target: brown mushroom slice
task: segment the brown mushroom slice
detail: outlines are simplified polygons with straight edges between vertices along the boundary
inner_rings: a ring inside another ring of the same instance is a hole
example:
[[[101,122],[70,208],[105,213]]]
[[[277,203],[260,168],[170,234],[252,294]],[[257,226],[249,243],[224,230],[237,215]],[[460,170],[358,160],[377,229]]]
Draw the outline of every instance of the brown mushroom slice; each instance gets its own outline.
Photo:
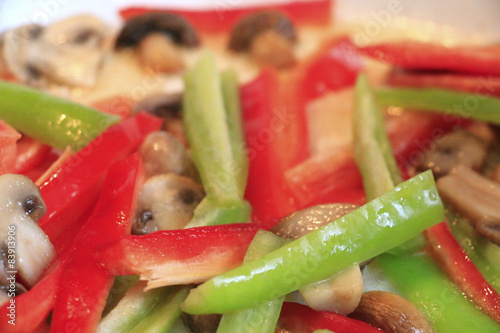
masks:
[[[248,52],[253,60],[258,64],[262,66],[271,66],[280,69],[290,67],[296,63],[293,46],[297,39],[296,30],[291,20],[281,12],[269,10],[252,13],[245,16],[237,22],[232,31],[228,47],[232,50],[238,52]]]
[[[115,48],[119,50],[123,48],[133,48],[137,49],[139,57],[145,66],[161,72],[176,72],[182,70],[184,67],[183,57],[181,52],[182,48],[192,48],[197,46],[201,43],[195,30],[192,26],[186,19],[179,15],[174,13],[151,12],[145,14],[136,16],[127,21],[118,36],[115,43]]]
[[[200,315],[192,315],[184,313],[182,316],[182,319],[185,325],[190,329],[192,333],[216,333],[221,319],[222,315],[218,314]]]
[[[3,219],[0,223],[0,240],[7,241],[9,236],[15,237],[16,269],[23,280],[29,286],[33,286],[37,281],[39,277],[55,255],[54,249],[47,236],[38,225],[38,219],[45,214],[46,210],[38,188],[29,178],[21,175],[12,175],[9,174],[0,176],[0,215]]]
[[[363,289],[363,282],[359,265],[354,266],[326,280],[315,283],[300,290],[300,293],[308,305],[312,308],[319,311],[330,311],[345,314],[351,313],[358,306]],[[338,204],[327,204],[314,206],[291,214],[284,218],[270,230],[282,238],[290,238],[297,239],[333,221],[358,208],[358,205],[336,203]]]
[[[421,312],[411,303],[397,294],[383,291],[371,291],[363,294],[359,305],[354,312],[350,314],[350,317],[363,321],[373,326],[378,328],[387,333],[408,333],[412,332],[419,333],[430,333],[434,332],[433,328]]]
[[[459,165],[463,165],[473,169],[478,170],[482,167],[486,159],[488,146],[484,140],[467,131],[462,129],[458,129],[439,138],[428,151],[424,153],[417,169],[421,171],[431,169],[436,177],[441,177],[447,174],[453,168]]]
[[[138,200],[137,214],[132,227],[133,234],[145,234],[160,230],[170,230],[183,228],[191,219],[197,206],[204,197],[202,187],[189,178],[171,173],[154,176],[148,179],[141,190]]]
[[[183,144],[171,134],[167,132],[162,131],[149,134],[144,141],[139,150],[143,159],[146,175],[148,178],[156,175],[172,173],[185,176],[197,180],[198,178],[197,172],[193,162]]]
[[[440,195],[445,201],[449,203],[460,213],[469,219],[478,233],[486,237],[495,244],[500,245],[500,185],[493,181],[464,166],[459,166],[451,171],[447,176],[441,178],[437,181],[437,185]]]
[[[500,165],[498,165],[494,170],[492,174],[492,180],[493,180],[498,183],[500,183]]]

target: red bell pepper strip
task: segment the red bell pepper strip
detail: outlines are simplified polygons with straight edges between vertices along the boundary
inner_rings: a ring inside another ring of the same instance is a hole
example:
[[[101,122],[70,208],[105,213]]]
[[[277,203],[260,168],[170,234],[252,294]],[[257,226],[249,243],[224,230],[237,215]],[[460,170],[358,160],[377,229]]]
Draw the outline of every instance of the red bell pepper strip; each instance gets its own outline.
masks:
[[[149,12],[171,12],[179,14],[188,20],[198,31],[206,33],[227,33],[241,17],[252,12],[262,10],[278,10],[289,16],[292,21],[298,25],[308,24],[313,25],[325,25],[331,23],[331,0],[321,0],[311,1],[302,0],[298,1],[272,4],[255,5],[251,7],[242,8],[238,8],[229,3],[222,1],[218,2],[216,1],[210,9],[202,10],[185,10],[173,8],[157,8],[135,7],[123,8],[119,13],[124,20]]]
[[[241,265],[247,249],[258,230],[257,226],[250,224],[230,224],[224,225],[201,227],[186,229],[160,231],[142,236],[127,236],[116,241],[105,245],[94,252],[94,258],[111,274],[122,275],[141,274],[143,278],[151,280],[148,285],[167,285],[197,283],[202,282],[216,275],[221,274]]]
[[[447,225],[443,222],[426,230],[425,235],[430,245],[430,249],[431,253],[435,259],[446,272],[448,276],[458,287],[463,292],[464,292],[473,303],[492,318],[500,323],[500,296],[488,282],[484,278],[454,237]]]
[[[388,62],[396,66],[407,69],[418,70],[433,70],[450,71],[480,75],[489,75],[500,76],[500,46],[497,45],[484,47],[463,46],[451,47],[447,47],[442,45],[413,41],[402,41],[384,44],[371,45],[359,48],[362,53],[379,60]]]
[[[383,331],[364,322],[341,315],[336,313],[324,311],[316,311],[303,304],[288,302],[284,302],[280,316],[279,322],[284,329],[292,332],[313,333],[315,330],[326,329],[330,330],[336,333],[383,333]]]
[[[117,240],[130,232],[133,215],[136,207],[136,200],[144,178],[144,171],[140,156],[137,152],[125,160],[113,163],[104,182],[102,191],[97,204],[91,216],[82,228],[75,241],[70,255],[62,265],[61,281],[57,294],[51,325],[51,332],[65,332],[69,322],[81,332],[94,332],[100,319],[105,305],[106,299],[113,282],[113,277],[104,270],[89,254],[93,249],[110,241]]]
[[[30,137],[24,135],[17,143],[17,153],[16,160],[14,166],[15,170],[14,171],[15,173],[24,174],[41,164],[50,152],[53,149],[49,146],[41,143]]]
[[[52,309],[55,302],[55,298],[61,275],[61,271],[60,266],[41,280],[31,289],[27,292],[12,299],[0,308],[0,331],[4,333],[25,333],[32,332],[41,325],[42,325]]]
[[[296,85],[297,81],[292,80],[286,84],[280,80],[279,74],[274,69],[265,69],[255,80],[242,87],[241,92],[242,110],[249,163],[249,173],[245,197],[252,205],[252,220],[265,229],[269,229],[281,218],[296,210],[296,207],[286,185],[284,171],[308,157],[307,129],[303,104],[300,100]]]
[[[421,88],[430,87],[434,87],[447,89],[451,89],[491,96],[489,95],[500,96],[500,78],[489,76],[482,76],[453,73],[430,73],[424,72],[395,70],[391,72],[388,78],[388,84],[395,86],[401,86]]]
[[[47,207],[47,213],[40,221],[40,226],[49,237],[54,244],[58,244],[58,238],[63,236],[64,230],[71,226],[77,221],[81,221],[80,216],[91,209],[96,200],[103,179],[107,171],[113,162],[125,157],[137,149],[147,134],[160,128],[162,121],[154,116],[145,113],[141,113],[111,127],[99,136],[65,163],[61,167],[51,178],[40,186],[40,191]],[[63,249],[56,247],[56,251],[60,253]],[[73,227],[78,229],[79,225]]]
[[[330,91],[336,91],[353,86],[359,73],[363,69],[363,64],[358,52],[348,37],[343,37],[329,42],[323,48],[304,63],[301,67],[302,74],[301,83],[303,88],[306,101],[310,101]]]

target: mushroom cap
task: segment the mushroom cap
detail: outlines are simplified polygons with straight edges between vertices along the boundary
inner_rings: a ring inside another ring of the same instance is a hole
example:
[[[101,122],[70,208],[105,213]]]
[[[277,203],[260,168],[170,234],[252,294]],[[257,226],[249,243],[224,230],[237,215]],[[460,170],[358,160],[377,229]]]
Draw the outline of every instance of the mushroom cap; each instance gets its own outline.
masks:
[[[268,30],[273,30],[277,32],[286,39],[293,43],[297,40],[296,30],[292,21],[284,14],[278,11],[268,10],[264,11],[259,11],[246,15],[237,22],[232,31],[229,43],[229,49],[240,52],[248,50],[255,36]]]
[[[145,37],[151,33],[163,33],[170,37],[176,44],[188,47],[195,47],[199,45],[200,41],[196,32],[190,23],[180,15],[172,13],[156,12],[150,12],[142,15],[135,16],[126,22],[115,42],[115,48],[118,49],[137,46]]]

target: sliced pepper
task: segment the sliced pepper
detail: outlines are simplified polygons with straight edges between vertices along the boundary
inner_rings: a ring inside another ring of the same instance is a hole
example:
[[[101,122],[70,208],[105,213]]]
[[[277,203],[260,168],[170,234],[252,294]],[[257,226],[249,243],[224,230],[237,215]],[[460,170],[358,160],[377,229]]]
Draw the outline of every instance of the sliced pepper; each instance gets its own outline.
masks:
[[[51,332],[61,332],[66,330],[69,322],[83,332],[94,332],[101,317],[107,296],[112,285],[113,279],[93,258],[88,255],[95,247],[100,246],[110,241],[116,240],[130,232],[132,219],[136,206],[136,200],[144,178],[144,171],[140,155],[136,153],[125,160],[114,163],[110,169],[106,178],[97,204],[91,216],[78,235],[73,245],[70,255],[62,265],[61,281],[57,295],[51,325]]]
[[[297,24],[309,24],[318,25],[329,24],[331,20],[330,16],[332,0],[318,0],[313,2],[302,0],[291,2],[246,6],[244,8],[228,5],[225,2],[215,3],[212,9],[198,10],[182,10],[175,8],[161,8],[131,7],[120,10],[120,15],[123,19],[127,20],[135,16],[144,14],[148,12],[171,12],[176,13],[186,18],[195,27],[201,32],[210,33],[227,33],[240,18],[249,13],[262,10],[278,10],[289,16],[292,21]]]
[[[500,47],[497,45],[482,47],[464,46],[450,47],[438,44],[434,44],[415,41],[402,41],[383,44],[370,45],[360,48],[360,52],[379,60],[388,62],[394,65],[407,69],[430,70],[453,71],[472,74],[485,75],[500,75]]]
[[[429,257],[425,255],[418,255],[402,257],[385,254],[375,259],[375,263],[384,270],[389,278],[396,286],[403,296],[416,305],[424,313],[438,333],[473,332],[498,332],[500,327],[496,322],[475,307],[473,303],[466,299]]]
[[[132,274],[141,274],[142,279],[149,280],[148,288],[168,285],[198,283],[234,268],[241,264],[248,246],[258,230],[256,226],[249,224],[227,224],[229,225],[200,227],[186,229],[158,231],[144,236],[128,236],[104,246],[96,251],[95,258],[111,274],[121,275]]]
[[[434,257],[445,271],[450,279],[457,285],[459,289],[467,295],[469,299],[493,319],[500,323],[500,296],[484,278],[453,236],[446,224],[443,222],[426,230],[425,235],[430,245],[430,250]]]
[[[281,326],[282,326],[287,330],[292,332],[311,333],[315,332],[316,330],[325,329],[334,331],[336,333],[350,333],[354,332],[359,333],[383,333],[381,330],[361,321],[347,317],[343,315],[331,312],[323,311],[316,311],[305,305],[289,302],[284,302],[279,321]]]
[[[484,95],[437,88],[425,88],[421,89],[415,88],[379,88],[376,92],[377,99],[380,104],[386,106],[395,106],[412,109],[433,112],[444,113],[487,122],[495,124],[500,124],[500,98],[489,97]]]
[[[30,136],[42,142],[62,150],[69,146],[78,151],[89,143],[108,127],[119,121],[119,117],[103,113],[87,106],[59,98],[25,86],[0,81],[0,117],[21,132]]]
[[[9,173],[13,171],[13,167],[16,158],[17,150],[16,142],[21,138],[21,134],[9,125],[0,119],[0,174]]]
[[[95,202],[103,179],[107,171],[113,162],[125,157],[137,149],[147,134],[159,129],[161,125],[161,120],[146,113],[142,113],[111,127],[62,165],[56,173],[40,186],[41,194],[47,207],[47,213],[40,221],[40,226],[49,237],[54,244],[58,243],[59,238],[68,238],[70,234],[75,235],[81,226],[77,221],[84,222],[80,217],[89,211]],[[57,252],[61,252],[65,248],[56,248]],[[73,228],[73,232],[66,233],[69,228]]]
[[[260,303],[272,300],[312,283],[330,277],[355,263],[360,263],[406,241],[427,228],[441,221],[444,215],[443,207],[435,186],[432,173],[427,171],[401,184],[400,186],[347,215],[259,259],[246,264],[227,273],[212,279],[193,289],[183,305],[184,310],[189,313],[221,313],[248,308]]]

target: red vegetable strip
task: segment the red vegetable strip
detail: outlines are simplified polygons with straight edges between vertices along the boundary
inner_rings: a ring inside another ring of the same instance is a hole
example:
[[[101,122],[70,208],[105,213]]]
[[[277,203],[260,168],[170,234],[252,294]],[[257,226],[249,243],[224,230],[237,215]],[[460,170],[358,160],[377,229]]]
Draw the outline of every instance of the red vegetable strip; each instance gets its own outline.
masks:
[[[435,259],[447,273],[449,278],[458,286],[460,290],[466,294],[470,300],[484,312],[500,324],[500,296],[484,278],[454,237],[447,226],[444,222],[425,230],[425,235],[430,245],[430,251]]]
[[[94,257],[109,273],[119,275],[142,274],[143,278],[151,278],[153,285],[161,280],[163,285],[197,283],[241,265],[247,249],[258,230],[257,226],[250,224],[230,224],[224,225],[201,227],[186,229],[160,231],[142,236],[127,236],[121,239],[103,246],[94,251]]]
[[[310,333],[320,329],[327,329],[337,333],[382,333],[381,330],[361,321],[347,317],[343,315],[331,312],[323,311],[316,311],[302,304],[289,302],[284,302],[279,322],[286,330],[293,332]]]
[[[144,179],[144,172],[141,158],[137,152],[125,160],[114,163],[110,169],[104,182],[102,191],[97,204],[91,216],[82,228],[73,245],[72,252],[62,266],[61,283],[58,290],[52,318],[51,332],[62,332],[66,330],[66,326],[69,322],[81,332],[94,332],[100,319],[108,294],[113,282],[113,276],[109,275],[89,254],[94,248],[118,239],[130,232],[132,217],[135,211],[137,196]]]
[[[13,299],[15,301],[14,320],[15,326],[8,322],[14,318],[9,316],[13,312],[8,308],[12,304],[9,302],[3,305],[0,309],[0,331],[3,333],[12,333],[16,332],[21,333],[32,332],[43,323],[49,314],[55,302],[55,298],[61,275],[60,267],[53,271],[41,280],[31,289],[27,292],[18,296]]]
[[[388,76],[388,84],[395,86],[402,86],[422,88],[427,87],[434,87],[448,89],[453,89],[467,92],[471,92],[488,96],[500,96],[500,78],[490,76],[480,76],[452,73],[437,73],[419,72],[395,70]]]
[[[13,167],[16,157],[17,147],[16,142],[21,138],[21,134],[4,121],[0,119],[0,174],[9,173],[13,172],[14,168]]]
[[[238,8],[224,1],[214,2],[213,6],[209,9],[201,10],[185,10],[173,8],[159,8],[131,7],[120,10],[119,14],[125,21],[132,17],[149,12],[171,12],[176,13],[186,18],[199,32],[210,33],[225,33],[230,30],[237,21],[243,16],[254,11],[274,9],[282,12],[288,16],[295,24],[300,25],[308,24],[315,25],[325,25],[331,23],[331,0],[319,0],[313,1],[299,0],[299,1],[271,4],[255,5],[251,7],[242,8]]]
[[[472,74],[483,75],[500,75],[500,46],[497,45],[485,47],[464,46],[452,47],[447,47],[442,45],[413,41],[403,41],[392,43],[372,45],[359,48],[361,52],[369,56],[392,64],[406,69],[425,70],[434,70],[453,71]]]
[[[107,171],[113,162],[125,157],[137,149],[147,134],[160,128],[162,121],[155,117],[145,113],[141,113],[111,127],[99,136],[65,163],[61,167],[50,179],[41,185],[40,190],[47,207],[47,214],[40,221],[40,226],[50,238],[53,243],[57,243],[57,239],[62,236],[64,230],[79,220],[80,216],[90,209],[95,202],[103,179]],[[58,253],[64,249],[55,248]]]
[[[42,163],[52,149],[50,146],[43,144],[28,136],[24,135],[17,143],[17,154],[15,164],[15,173],[24,174]]]

